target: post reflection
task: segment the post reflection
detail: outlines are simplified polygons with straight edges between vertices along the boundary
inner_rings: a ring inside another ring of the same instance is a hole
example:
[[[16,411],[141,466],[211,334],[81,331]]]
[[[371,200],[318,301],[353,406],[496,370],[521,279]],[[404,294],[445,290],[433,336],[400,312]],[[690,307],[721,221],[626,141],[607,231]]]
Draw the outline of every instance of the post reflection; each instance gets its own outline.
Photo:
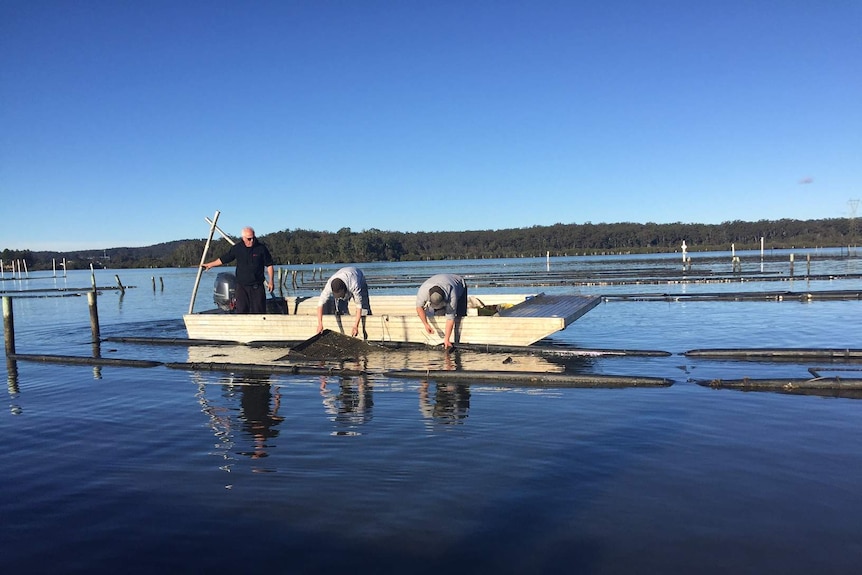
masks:
[[[331,382],[325,377],[321,378],[320,392],[323,399],[324,409],[336,426],[333,435],[359,435],[358,426],[370,422],[373,415],[373,386],[368,379],[367,375],[363,374],[355,377],[342,377],[338,379],[336,390],[331,389]]]
[[[10,399],[10,411],[12,415],[20,415],[23,411],[20,405],[17,404],[16,401],[19,395],[20,391],[18,380],[17,361],[7,358],[7,388]]]
[[[92,356],[96,359],[101,358],[101,350],[100,341],[97,340],[92,343]],[[97,365],[93,365],[93,376],[95,380],[100,380],[102,377],[101,371],[101,367]]]

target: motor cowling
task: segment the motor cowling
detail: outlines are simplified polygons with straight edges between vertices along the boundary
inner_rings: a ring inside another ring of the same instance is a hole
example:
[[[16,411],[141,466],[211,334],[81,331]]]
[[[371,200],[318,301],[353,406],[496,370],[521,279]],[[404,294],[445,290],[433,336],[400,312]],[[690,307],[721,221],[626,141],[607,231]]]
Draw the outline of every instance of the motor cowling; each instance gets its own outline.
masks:
[[[213,301],[219,309],[230,312],[235,310],[236,305],[235,289],[236,285],[236,276],[232,273],[226,272],[222,272],[217,275],[214,285]]]

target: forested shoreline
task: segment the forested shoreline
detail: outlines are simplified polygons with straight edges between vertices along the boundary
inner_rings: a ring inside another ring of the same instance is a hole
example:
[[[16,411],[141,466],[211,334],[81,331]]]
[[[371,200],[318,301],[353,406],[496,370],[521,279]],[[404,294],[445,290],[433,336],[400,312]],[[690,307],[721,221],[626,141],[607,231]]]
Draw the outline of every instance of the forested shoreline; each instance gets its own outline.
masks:
[[[732,243],[737,250],[759,249],[761,240],[770,249],[855,246],[858,240],[855,220],[846,217],[815,220],[763,220],[754,222],[734,221],[717,224],[657,223],[567,224],[498,230],[481,230],[454,232],[399,232],[371,229],[355,232],[348,228],[333,232],[293,229],[259,236],[269,248],[278,265],[356,262],[446,260],[519,257],[588,255],[616,253],[656,253],[680,251],[682,242],[686,242],[689,251],[729,250]],[[50,269],[60,261],[65,261],[68,269],[86,268],[90,266],[118,268],[185,267],[198,265],[206,241],[202,239],[187,239],[141,247],[126,247],[60,252],[4,249],[0,257],[7,268],[12,261],[24,261],[29,270]],[[226,250],[229,243],[216,236],[210,250],[214,257]]]

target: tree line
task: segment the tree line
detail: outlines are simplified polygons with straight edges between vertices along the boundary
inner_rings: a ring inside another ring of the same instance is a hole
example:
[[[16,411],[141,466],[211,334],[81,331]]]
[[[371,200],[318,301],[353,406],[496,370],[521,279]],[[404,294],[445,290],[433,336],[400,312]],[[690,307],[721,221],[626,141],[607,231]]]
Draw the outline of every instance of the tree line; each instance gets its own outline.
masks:
[[[732,243],[737,250],[760,249],[761,237],[770,249],[789,248],[855,246],[857,242],[855,220],[846,218],[814,220],[762,220],[754,222],[732,221],[716,224],[674,223],[609,223],[560,224],[509,229],[450,232],[400,232],[371,229],[355,232],[348,227],[332,232],[297,229],[274,232],[259,237],[269,248],[278,265],[304,264],[528,257],[586,255],[616,253],[654,253],[679,251],[684,240],[689,251],[729,250]],[[59,252],[4,249],[0,257],[7,268],[13,260],[24,261],[30,270],[49,269],[65,260],[68,269],[96,267],[127,268],[170,267],[193,267],[200,263],[205,240],[191,239],[168,242],[145,247]],[[214,239],[208,257],[217,257],[229,249],[228,241]]]

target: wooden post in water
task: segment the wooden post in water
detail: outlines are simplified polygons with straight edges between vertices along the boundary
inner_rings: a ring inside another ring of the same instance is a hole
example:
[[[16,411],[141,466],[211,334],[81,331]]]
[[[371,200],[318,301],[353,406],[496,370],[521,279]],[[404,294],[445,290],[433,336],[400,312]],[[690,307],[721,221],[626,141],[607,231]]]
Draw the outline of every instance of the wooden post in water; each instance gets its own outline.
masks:
[[[760,254],[760,259],[761,263],[760,268],[760,272],[763,273],[764,271],[764,238],[765,237],[761,236],[760,243],[761,243]]]
[[[118,275],[116,274],[115,273],[115,278],[116,280],[122,296],[123,294],[124,296],[125,289]]]
[[[92,336],[92,342],[95,343],[100,341],[100,331],[97,304],[97,294],[95,290],[91,292],[87,292],[90,315],[90,319]]]
[[[97,287],[96,281],[93,264],[90,264],[91,276],[91,280],[93,291],[96,291]]]
[[[684,239],[681,245],[682,255],[683,269],[685,271],[687,246],[685,241]]]
[[[153,291],[155,292],[156,291],[156,287],[155,278],[153,275],[151,278]]]
[[[14,321],[12,302],[12,298],[9,296],[3,296],[2,303],[4,330],[6,355],[15,354]]]
[[[810,277],[811,259],[811,253],[807,254],[807,262],[806,277]]]
[[[163,277],[160,276],[159,280],[160,282],[160,287],[161,291],[164,291],[164,286]]]
[[[790,255],[790,277],[792,278],[794,274],[794,255],[792,252]]]

